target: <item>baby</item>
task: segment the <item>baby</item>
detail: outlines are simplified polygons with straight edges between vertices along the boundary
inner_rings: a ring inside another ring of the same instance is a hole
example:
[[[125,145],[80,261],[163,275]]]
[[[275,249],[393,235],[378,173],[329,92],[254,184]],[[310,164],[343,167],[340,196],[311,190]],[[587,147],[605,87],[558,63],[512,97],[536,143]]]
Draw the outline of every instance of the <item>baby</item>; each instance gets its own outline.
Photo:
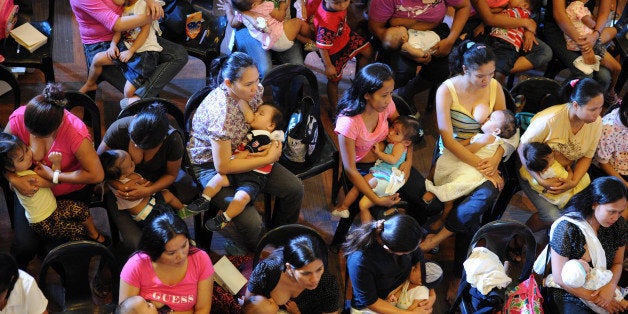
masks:
[[[526,167],[531,171],[535,172],[541,179],[545,180],[553,178],[570,179],[573,177],[573,172],[570,166],[563,167],[559,162],[555,160],[553,152],[548,144],[537,142],[533,142],[524,144],[523,153],[526,159]],[[572,196],[586,188],[590,183],[590,178],[587,172],[574,188],[559,194],[554,194],[550,193],[541,185],[537,181],[531,174],[522,167],[520,170],[521,177],[529,182],[530,186],[549,202],[561,208],[563,208]]]
[[[255,199],[260,190],[265,186],[273,164],[269,164],[251,171],[226,175],[218,174],[211,178],[203,192],[202,197],[187,206],[191,211],[196,212],[198,207],[209,203],[211,199],[224,187],[236,186],[236,193],[225,211],[205,223],[205,227],[211,231],[218,231],[224,228],[230,221],[241,213],[249,202]],[[268,103],[261,104],[254,113],[246,101],[240,101],[239,106],[251,128],[247,136],[248,142],[240,146],[232,158],[246,158],[250,155],[265,156],[269,150],[260,150],[274,140],[283,141],[284,136],[283,131],[274,129],[280,128],[284,117],[277,107]]]
[[[181,218],[185,218],[202,211],[209,210],[210,203],[205,204],[196,212],[190,212],[187,208],[176,196],[166,189],[145,198],[134,200],[128,200],[121,196],[122,192],[126,187],[151,184],[139,174],[134,172],[135,165],[127,151],[121,150],[109,150],[102,153],[99,157],[105,173],[105,181],[116,197],[116,203],[119,210],[124,210],[128,211],[132,218],[142,226],[151,219],[160,214],[160,210],[153,210],[156,204],[167,204],[176,210],[178,214]]]
[[[434,182],[426,180],[426,192],[423,196],[424,202],[430,203],[435,196],[441,201],[446,203],[442,216],[430,226],[431,231],[439,231],[444,224],[453,206],[453,202],[458,198],[468,194],[487,180],[476,168],[461,161],[449,150],[445,150],[436,163]],[[489,118],[481,127],[482,133],[477,134],[469,139],[459,142],[470,151],[482,159],[492,157],[499,146],[504,146],[504,139],[510,138],[516,134],[516,118],[510,110],[498,110],[490,114]],[[430,242],[427,237],[425,243]]]
[[[274,1],[255,0],[220,0],[217,4],[218,8],[226,12],[227,19],[230,25],[235,28],[244,24],[247,28],[252,37],[261,42],[263,50],[270,50],[281,52],[288,50],[293,46],[295,38],[307,45],[313,46],[314,42],[310,37],[311,29],[307,22],[301,18],[293,18],[285,21],[286,13],[286,1],[281,1],[276,9]],[[305,5],[301,4],[301,8],[305,11]],[[307,12],[300,13],[305,17]]]
[[[115,32],[112,39],[110,48],[106,51],[97,53],[94,57],[90,67],[87,81],[78,91],[85,92],[91,91],[97,89],[97,80],[102,72],[103,66],[116,64],[124,70],[124,75],[127,80],[124,89],[124,95],[127,99],[129,104],[139,99],[135,93],[137,89],[142,86],[153,73],[159,63],[159,53],[163,49],[157,41],[157,34],[162,35],[157,21],[150,22],[125,32]],[[122,16],[129,16],[133,15],[146,14],[146,4],[145,0],[114,0],[113,2],[119,6],[124,6]]]
[[[412,267],[411,272],[407,280],[388,295],[387,301],[391,303],[400,309],[411,311],[418,307],[423,302],[429,302],[433,304],[436,298],[434,289],[429,289],[425,286],[422,285],[422,278],[421,267],[417,265]]]
[[[115,314],[149,314],[158,313],[158,311],[155,307],[155,305],[150,302],[145,300],[142,296],[136,295],[137,296],[132,296],[126,299],[119,304],[116,309]]]
[[[246,298],[242,307],[242,314],[277,314],[279,310],[279,307],[272,298],[267,298],[263,296],[259,295],[253,295],[248,298]]]
[[[598,268],[591,268],[587,262],[581,259],[573,259],[566,262],[562,269],[561,276],[563,283],[572,288],[579,288],[581,287],[593,291],[597,290],[609,283],[613,276],[613,273],[609,270]],[[607,311],[590,301],[583,299],[581,299],[588,307],[596,313],[608,313]],[[614,297],[615,300],[621,302],[622,306],[628,306],[628,301],[623,299],[625,295],[616,287]],[[557,284],[555,283],[551,274],[546,279],[545,286],[556,288],[562,288]]]
[[[421,31],[412,29],[408,29],[404,26],[392,26],[389,28],[385,32],[382,44],[385,49],[396,50],[402,49],[401,51],[417,61],[422,62],[429,56],[437,52],[431,48],[440,41],[440,37],[433,31]],[[395,17],[389,22],[394,25]]]
[[[388,135],[386,140],[388,143],[382,152],[383,141],[373,146],[373,152],[378,156],[378,160],[368,174],[363,177],[369,184],[377,195],[381,197],[395,194],[405,183],[405,174],[398,169],[401,164],[406,161],[407,148],[418,143],[421,137],[421,129],[418,120],[407,116],[400,116],[394,120],[392,125],[389,129]],[[341,205],[337,207],[332,211],[332,215],[344,218],[349,218],[349,207],[356,200],[360,193],[355,185],[347,194]],[[369,209],[375,205],[370,199],[364,196],[359,203],[361,221],[363,224],[373,220]]]

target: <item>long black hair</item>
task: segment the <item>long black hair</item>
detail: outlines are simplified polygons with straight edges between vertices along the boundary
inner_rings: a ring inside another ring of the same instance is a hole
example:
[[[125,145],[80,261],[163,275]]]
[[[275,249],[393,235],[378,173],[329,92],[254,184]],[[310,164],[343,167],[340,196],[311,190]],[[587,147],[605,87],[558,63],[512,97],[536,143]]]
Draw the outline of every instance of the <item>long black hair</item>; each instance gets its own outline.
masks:
[[[156,147],[163,142],[169,131],[169,122],[164,109],[157,101],[141,110],[133,119],[129,125],[128,131],[129,133],[129,137],[138,148],[145,150],[151,149]]]
[[[0,132],[0,167],[1,165],[0,173],[3,173],[8,170],[14,169],[14,165],[13,158],[18,149],[22,149],[27,148],[25,143],[15,135],[3,132]]]
[[[232,53],[215,59],[211,62],[210,69],[209,85],[212,89],[218,87],[226,78],[233,82],[241,78],[243,70],[249,67],[257,67],[252,58],[247,54],[240,52],[234,52]]]
[[[0,255],[0,293],[7,291],[5,299],[9,300],[9,297],[19,277],[18,265],[13,257],[7,253],[2,252]]]
[[[157,261],[165,250],[166,243],[174,238],[178,235],[183,235],[190,241],[190,235],[186,223],[177,215],[173,213],[167,205],[156,204],[153,209],[163,211],[160,215],[149,221],[142,231],[142,235],[138,247],[138,251],[145,253],[149,256],[152,261]],[[190,248],[189,255],[193,254],[199,250],[194,248],[190,242]]]
[[[469,40],[465,40],[453,49],[449,56],[449,62],[450,74],[453,76],[465,73],[464,72],[463,65],[469,70],[476,70],[481,66],[497,59],[492,49],[485,44],[476,42]]]
[[[323,245],[316,239],[308,235],[301,235],[289,241],[287,245],[283,247],[283,259],[282,268],[284,268],[286,263],[292,265],[295,269],[299,269],[317,260],[321,260],[326,267],[327,263],[327,254]]]
[[[563,213],[577,213],[583,220],[589,217],[594,213],[593,205],[597,204],[601,205],[615,202],[621,199],[628,199],[628,192],[622,181],[615,177],[611,176],[604,176],[596,179],[586,188],[572,197],[567,204]]]
[[[559,93],[563,103],[570,102],[576,102],[580,106],[586,106],[591,99],[603,94],[604,90],[603,86],[599,84],[596,80],[589,78],[582,79],[576,79],[569,81],[565,82],[561,88]]]
[[[382,88],[384,83],[385,82],[394,78],[392,70],[388,65],[381,63],[372,63],[361,69],[356,75],[352,85],[345,91],[338,103],[338,114],[346,116],[353,116],[363,113],[366,107],[366,99],[363,97],[367,94],[371,94]]]
[[[58,129],[63,120],[64,113],[64,109],[68,102],[62,89],[61,84],[55,83],[48,83],[44,89],[42,94],[34,97],[26,106],[24,113],[24,123],[29,133],[39,137],[44,137],[48,136]]]
[[[379,234],[383,244],[387,246],[390,251],[395,252],[408,252],[416,250],[423,236],[422,229],[416,220],[410,216],[401,214],[396,215],[385,221],[380,220],[365,224],[348,235],[343,247],[346,256],[354,252],[363,250],[377,242],[377,235]]]

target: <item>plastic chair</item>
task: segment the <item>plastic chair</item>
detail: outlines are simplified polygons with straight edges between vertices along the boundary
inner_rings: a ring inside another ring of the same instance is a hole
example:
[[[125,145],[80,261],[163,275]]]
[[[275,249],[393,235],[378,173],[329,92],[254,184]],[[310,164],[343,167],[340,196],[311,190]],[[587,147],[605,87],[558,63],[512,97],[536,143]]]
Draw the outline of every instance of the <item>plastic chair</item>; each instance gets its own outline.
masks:
[[[0,65],[0,81],[6,82],[11,88],[13,94],[14,100],[14,110],[18,108],[21,104],[21,95],[19,85],[17,79],[10,69],[3,65]]]
[[[279,248],[284,246],[289,243],[289,241],[300,235],[307,235],[319,242],[323,249],[327,252],[325,242],[320,234],[315,230],[306,226],[298,224],[288,224],[276,228],[267,232],[259,241],[253,257],[253,269],[258,263],[262,252],[266,246],[272,246],[275,248]],[[323,260],[324,265],[327,265],[327,255],[324,253]]]
[[[100,312],[110,313],[114,310],[118,302],[119,284],[119,266],[113,255],[104,245],[91,241],[75,241],[60,245],[50,251],[42,263],[38,284],[48,299],[52,301],[59,291],[64,291],[62,300],[54,300],[60,303],[63,312],[91,313]],[[102,281],[106,278],[111,285],[111,298],[110,303],[103,305],[94,305],[92,288],[90,286],[90,270],[97,267],[97,275]],[[61,279],[61,287],[48,282],[48,271],[51,267],[56,270]],[[110,272],[107,277],[105,270]]]
[[[509,244],[516,236],[525,249],[524,253],[521,257],[522,266],[518,274],[508,274],[513,280],[510,286],[515,286],[529,277],[536,257],[536,241],[532,232],[528,227],[518,222],[514,221],[499,220],[487,224],[480,228],[473,237],[467,255],[468,257],[476,246],[481,246],[485,247],[497,255],[502,263],[508,259],[509,248]],[[454,313],[458,306],[463,314],[468,313],[473,313],[476,311],[471,304],[471,296],[469,293],[470,285],[465,279],[466,275],[463,270],[463,277],[458,292],[458,296],[451,309],[450,313]],[[478,243],[482,240],[483,244]]]
[[[53,63],[53,50],[54,34],[53,30],[54,24],[54,18],[55,0],[48,0],[48,19],[41,21],[34,21],[30,20],[31,16],[21,14],[20,11],[18,22],[15,26],[19,26],[26,22],[30,22],[30,24],[48,38],[47,43],[33,52],[30,52],[22,46],[18,53],[18,43],[10,36],[4,40],[0,45],[0,52],[5,58],[3,65],[9,67],[19,67],[36,68],[42,71],[44,74],[46,82],[55,82],[55,77]]]
[[[519,83],[511,89],[510,94],[515,98],[521,95],[525,97],[525,103],[520,111],[536,113],[550,106],[557,104],[559,99],[559,94],[560,84],[556,81],[552,79],[541,77],[527,79]]]
[[[68,103],[65,108],[70,111],[74,108],[79,107],[83,108],[84,112],[83,116],[83,120],[86,124],[92,128],[93,134],[93,142],[96,149],[102,140],[102,135],[100,115],[100,111],[95,102],[88,95],[81,92],[75,91],[66,91],[65,95],[68,101]]]

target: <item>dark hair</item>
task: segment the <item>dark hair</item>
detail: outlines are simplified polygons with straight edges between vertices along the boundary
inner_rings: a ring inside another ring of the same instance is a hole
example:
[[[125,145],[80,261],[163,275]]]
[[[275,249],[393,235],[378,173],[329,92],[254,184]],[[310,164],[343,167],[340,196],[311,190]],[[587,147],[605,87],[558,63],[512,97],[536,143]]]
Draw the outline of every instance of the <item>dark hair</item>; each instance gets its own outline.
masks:
[[[232,7],[241,12],[243,12],[248,11],[252,9],[252,4],[250,0],[231,0]]]
[[[18,265],[13,257],[7,253],[3,252],[0,255],[0,293],[7,291],[6,299],[8,299],[13,288],[19,277]]]
[[[420,122],[416,118],[409,116],[400,115],[393,121],[393,125],[396,124],[401,124],[402,130],[404,136],[404,140],[409,140],[414,145],[418,144],[422,137],[423,133]]]
[[[14,164],[12,155],[16,150],[20,148],[24,148],[26,145],[22,140],[15,135],[3,132],[0,132],[0,164],[2,167],[1,171],[4,172],[10,168],[14,168]]]
[[[327,254],[326,249],[320,241],[308,235],[300,235],[289,241],[289,243],[283,247],[283,256],[282,271],[286,263],[287,263],[296,269],[299,269],[317,260],[321,260],[326,267],[327,263]]]
[[[423,235],[422,229],[416,220],[408,215],[401,214],[396,215],[385,221],[374,221],[364,224],[360,227],[348,235],[343,247],[346,256],[351,254],[351,253],[365,249],[377,242],[376,234],[380,234],[382,242],[393,252],[408,252],[417,249]]]
[[[34,97],[26,106],[24,113],[24,123],[29,133],[39,137],[44,137],[48,136],[58,129],[63,120],[64,112],[64,107],[68,103],[60,83],[48,83],[44,89],[42,94]]]
[[[491,48],[483,43],[477,43],[470,40],[465,40],[452,50],[449,56],[449,62],[450,74],[453,76],[465,73],[464,72],[463,65],[469,70],[476,70],[481,66],[497,59]]]
[[[516,133],[517,129],[517,121],[515,116],[512,111],[508,110],[509,109],[506,109],[502,110],[498,110],[501,111],[504,115],[504,121],[500,127],[501,131],[499,137],[508,139],[512,137]]]
[[[241,78],[243,70],[250,67],[257,67],[252,58],[247,54],[240,52],[234,52],[230,54],[222,56],[213,60],[210,66],[210,74],[209,85],[212,88],[217,88],[226,78],[233,82]]]
[[[284,127],[283,113],[281,111],[275,104],[267,102],[265,102],[259,107],[264,106],[269,106],[273,108],[273,115],[271,119],[271,122],[275,124],[275,129],[278,130],[282,130]]]
[[[105,180],[114,180],[120,178],[121,174],[121,169],[116,165],[116,161],[121,157],[116,150],[109,150],[102,152],[99,156],[100,161],[102,165],[105,175]]]
[[[596,204],[601,205],[615,202],[621,199],[628,199],[628,192],[622,181],[615,177],[611,176],[606,176],[604,177],[600,177],[592,181],[590,185],[583,190],[572,197],[566,205],[563,213],[575,213],[579,214],[580,218],[585,219],[589,217],[593,214],[593,205]]]
[[[391,69],[388,65],[381,63],[372,63],[361,69],[356,75],[351,85],[344,93],[338,103],[338,114],[346,116],[354,116],[363,112],[366,107],[366,100],[364,96],[375,92],[383,87],[384,82],[395,78]]]
[[[539,142],[531,142],[529,143],[523,144],[523,154],[526,160],[526,167],[530,170],[536,172],[540,172],[547,168],[548,162],[545,158],[549,155],[553,153],[553,151],[550,146],[545,143]]]
[[[603,94],[604,90],[603,86],[593,79],[589,78],[582,79],[577,79],[565,82],[561,88],[559,93],[561,98],[562,102],[577,102],[581,106],[586,106],[591,99]]]
[[[154,261],[158,260],[164,251],[166,243],[174,238],[178,235],[183,235],[190,241],[190,235],[186,224],[178,215],[174,214],[169,206],[161,204],[156,204],[152,209],[163,212],[157,216],[146,224],[142,231],[142,235],[138,246],[138,250],[147,254],[153,262]],[[191,242],[189,256],[199,250],[192,248]]]
[[[169,122],[164,109],[157,101],[141,110],[133,119],[129,125],[129,137],[138,148],[145,150],[154,148],[163,142],[169,131]]]
[[[625,93],[622,101],[619,107],[618,115],[620,120],[625,127],[628,127],[628,93]]]

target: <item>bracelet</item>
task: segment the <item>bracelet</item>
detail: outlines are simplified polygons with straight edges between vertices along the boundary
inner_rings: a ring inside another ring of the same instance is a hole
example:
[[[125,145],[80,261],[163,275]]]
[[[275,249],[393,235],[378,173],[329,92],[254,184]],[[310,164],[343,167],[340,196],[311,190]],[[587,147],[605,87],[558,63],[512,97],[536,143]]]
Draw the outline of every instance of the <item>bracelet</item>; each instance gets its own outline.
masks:
[[[58,184],[59,182],[59,176],[61,172],[61,170],[55,170],[53,174],[52,181],[54,184]]]
[[[598,38],[601,37],[601,32],[598,30],[596,29],[593,31],[598,33]]]

